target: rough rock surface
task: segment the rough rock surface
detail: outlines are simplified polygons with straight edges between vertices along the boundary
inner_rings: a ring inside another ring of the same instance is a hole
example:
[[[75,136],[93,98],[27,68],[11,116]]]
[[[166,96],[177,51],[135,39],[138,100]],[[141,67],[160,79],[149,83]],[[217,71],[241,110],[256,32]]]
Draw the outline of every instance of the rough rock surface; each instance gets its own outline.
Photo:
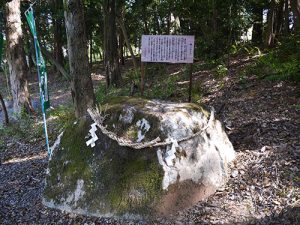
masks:
[[[134,143],[138,142],[143,143],[151,141],[158,137],[163,141],[172,142],[168,145],[141,149],[137,149],[121,146],[98,129],[95,132],[95,121],[88,117],[69,125],[56,143],[49,165],[43,202],[46,206],[72,212],[98,216],[109,216],[131,218],[145,218],[157,215],[167,216],[181,209],[189,207],[208,196],[225,183],[227,178],[227,163],[231,161],[235,155],[232,145],[219,122],[205,109],[194,104],[152,101],[137,99],[120,98],[112,100],[102,113],[105,119],[104,124],[107,129],[123,140]],[[196,132],[200,135],[193,136]],[[178,140],[189,138],[183,141]]]

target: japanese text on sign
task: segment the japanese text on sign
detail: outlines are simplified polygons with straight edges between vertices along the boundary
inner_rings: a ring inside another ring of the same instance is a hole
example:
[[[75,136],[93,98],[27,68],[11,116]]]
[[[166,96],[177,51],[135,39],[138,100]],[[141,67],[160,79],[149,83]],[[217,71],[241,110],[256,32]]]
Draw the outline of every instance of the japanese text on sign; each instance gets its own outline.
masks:
[[[142,47],[141,62],[156,62],[177,63],[193,63],[194,53],[194,36],[176,35],[142,35]]]

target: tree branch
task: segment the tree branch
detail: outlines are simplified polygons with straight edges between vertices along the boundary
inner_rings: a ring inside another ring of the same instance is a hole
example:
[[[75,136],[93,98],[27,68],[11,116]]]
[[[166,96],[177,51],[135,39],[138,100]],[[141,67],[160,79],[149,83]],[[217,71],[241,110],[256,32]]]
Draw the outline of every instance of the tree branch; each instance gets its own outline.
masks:
[[[46,50],[47,49],[41,46],[41,50],[44,56],[49,60],[51,64],[55,65],[55,66],[60,73],[69,81],[71,81],[71,77],[59,62],[56,59],[55,61],[54,57]]]

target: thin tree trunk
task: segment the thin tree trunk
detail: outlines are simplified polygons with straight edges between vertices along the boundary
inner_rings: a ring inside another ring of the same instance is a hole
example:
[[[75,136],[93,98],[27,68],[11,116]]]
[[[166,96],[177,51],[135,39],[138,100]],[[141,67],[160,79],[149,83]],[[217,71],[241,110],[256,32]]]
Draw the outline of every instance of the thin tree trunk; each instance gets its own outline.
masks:
[[[272,47],[274,45],[275,35],[274,31],[275,15],[275,0],[272,0],[270,6],[267,16],[267,23],[266,34],[265,45],[268,47]]]
[[[28,65],[30,75],[32,72],[32,68],[34,65],[34,61],[33,63],[32,57],[31,55],[35,53],[32,51],[32,46],[29,40],[28,40],[27,44],[28,50],[28,56],[27,54],[28,58]]]
[[[149,34],[149,31],[147,19],[146,20],[144,13],[143,15],[144,29],[144,33],[147,34]]]
[[[218,31],[218,25],[217,18],[218,12],[216,6],[215,0],[213,0],[212,3],[213,14],[212,15],[212,22],[213,32],[215,35]]]
[[[35,63],[34,63],[31,55],[34,54],[34,47],[30,40],[31,38],[31,34],[29,28],[30,27],[26,27],[24,30],[24,37],[23,39],[27,41],[24,41],[24,45],[25,43],[27,50],[28,48],[28,54],[24,57],[26,57],[26,62],[28,66],[28,69],[30,75],[32,72],[32,68],[34,67]]]
[[[64,63],[64,59],[62,45],[62,39],[61,41],[62,35],[62,27],[60,23],[62,21],[57,21],[55,26],[54,39],[54,54],[55,58],[59,63],[63,65]]]
[[[49,60],[51,64],[55,66],[57,70],[61,73],[61,75],[65,77],[66,80],[71,81],[71,77],[63,67],[52,55],[52,54],[47,51],[44,47],[40,46],[41,48],[41,50],[44,56]]]
[[[26,62],[25,53],[23,47],[23,34],[21,25],[21,21],[20,0],[12,0],[6,4],[6,22],[7,54],[7,59],[9,67],[10,80],[13,99],[13,106],[14,112],[18,115],[20,114],[23,107],[25,108],[28,113],[32,112],[33,110],[30,99],[28,88],[28,83],[27,79],[29,72],[28,67]]]
[[[116,29],[116,1],[114,0],[104,0],[103,9],[104,7],[104,59],[106,75],[106,81],[107,87],[112,86],[110,85],[118,86],[120,85],[121,77],[119,65],[118,52],[117,36]]]
[[[258,5],[254,7],[254,12],[253,10],[254,16],[254,21],[252,35],[252,39],[253,43],[258,44],[256,45],[261,45],[263,41],[263,7]]]
[[[156,5],[154,13],[154,21],[156,30],[156,34],[161,34],[161,31],[159,21],[158,9],[157,5]]]
[[[118,22],[122,31],[126,44],[126,45],[130,52],[132,59],[135,70],[138,71],[137,61],[134,54],[132,47],[131,47],[129,39],[127,33],[123,20],[119,19],[117,19]]]
[[[85,33],[84,6],[82,0],[64,0],[65,10],[65,18],[67,38],[68,48],[68,52],[70,68],[70,72],[72,77],[71,88],[72,95],[75,107],[75,114],[77,118],[84,116],[86,113],[88,107],[93,107],[95,103],[95,99],[89,64],[88,56],[86,35]]]
[[[62,65],[64,64],[64,60],[63,49],[62,50],[63,44],[62,38],[63,26],[63,19],[60,12],[62,12],[63,8],[63,5],[61,0],[53,0],[54,9],[53,16],[54,36],[54,57],[57,62]]]
[[[169,9],[167,19],[167,34],[169,35],[171,32],[171,18],[172,14],[171,10],[171,6],[169,3]]]
[[[9,119],[7,110],[5,104],[5,103],[1,94],[0,92],[0,100],[4,114],[5,122],[5,124],[8,124],[9,123]]]
[[[89,45],[89,50],[90,58],[89,56],[90,61],[90,65],[92,69],[93,61],[93,35],[91,31]]]
[[[121,32],[119,35],[119,56],[121,65],[125,65],[124,53],[123,49],[124,51],[124,36]]]
[[[290,26],[289,19],[289,0],[285,0],[284,5],[284,29],[285,35],[287,35],[291,32],[290,31],[289,24]]]
[[[276,28],[275,31],[275,36],[277,36],[281,34],[282,33],[282,29],[284,20],[284,0],[280,0],[279,5],[278,3],[276,13],[275,28]]]
[[[99,53],[100,61],[104,59],[103,58],[102,49],[99,49]]]
[[[212,50],[217,56],[218,54],[219,45],[218,34],[219,30],[218,17],[218,13],[217,4],[216,0],[213,0],[212,3],[212,22],[211,20],[212,25],[212,29],[214,48]],[[192,24],[190,24],[189,26],[191,29],[192,25]]]
[[[229,32],[227,44],[227,51],[228,51],[227,55],[228,55],[227,59],[227,63],[228,73],[230,76],[230,48],[232,44],[232,36],[233,28],[230,24],[229,31]],[[233,7],[234,6],[230,5],[229,10],[229,18],[232,18],[232,15]]]
[[[144,24],[144,34],[149,34],[149,30],[147,18],[146,11],[147,13],[147,3],[145,2],[143,2],[141,8],[142,6],[142,11],[141,18]]]

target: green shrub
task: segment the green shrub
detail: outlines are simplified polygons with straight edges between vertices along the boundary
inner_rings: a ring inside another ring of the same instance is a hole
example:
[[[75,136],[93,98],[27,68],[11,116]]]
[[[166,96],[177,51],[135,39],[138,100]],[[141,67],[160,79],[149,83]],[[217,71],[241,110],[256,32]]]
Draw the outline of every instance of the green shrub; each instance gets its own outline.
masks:
[[[292,57],[289,57],[289,60],[281,60],[278,56],[277,52],[270,52],[270,53],[259,58],[255,64],[251,67],[248,68],[249,72],[261,78],[264,78],[270,80],[292,80],[299,81],[300,79],[300,66],[299,62],[296,58]]]
[[[166,64],[162,63],[155,63],[151,64],[147,64],[146,69],[146,79],[156,80],[157,79],[159,80],[166,76],[167,72],[166,68]]]
[[[300,52],[296,50],[300,48],[300,35],[295,35],[288,38],[283,39],[278,45],[280,45],[277,48],[272,50],[266,54],[260,57],[252,64],[246,68],[245,73],[248,75],[255,75],[262,79],[273,80],[285,80],[300,81]]]
[[[218,78],[222,78],[226,76],[227,74],[228,76],[228,68],[223,64],[219,64],[221,65],[218,65],[214,71],[215,77]]]
[[[233,56],[238,56],[242,55],[247,56],[260,55],[262,54],[260,49],[252,44],[246,43],[239,43],[231,46],[230,50],[230,54]]]
[[[294,104],[293,106],[296,110],[300,110],[300,104]]]
[[[57,107],[51,110],[50,109],[49,116],[52,117],[51,123],[48,124],[50,125],[54,125],[60,129],[65,128],[65,126],[71,122],[75,121],[75,115],[73,106],[67,106],[61,105]]]
[[[141,76],[140,71],[136,71],[135,69],[130,69],[132,70],[129,70],[124,74],[123,79],[123,84],[128,84],[134,82],[135,84],[139,84]]]
[[[100,83],[97,89],[95,94],[96,96],[96,101],[99,103],[103,102],[105,100],[106,94],[105,95],[106,91],[106,88],[104,83]]]
[[[0,136],[3,137],[12,137],[12,136],[18,139],[21,139],[27,142],[28,142],[34,139],[38,139],[42,137],[43,135],[43,125],[42,123],[38,123],[35,119],[28,116],[29,117],[19,119],[18,122],[12,122],[6,126],[4,127],[0,127]]]
[[[225,60],[227,60],[227,58],[223,57],[220,58],[214,59],[210,59],[205,61],[202,63],[195,63],[193,67],[194,69],[192,70],[197,71],[212,70],[216,70],[218,66],[223,65],[220,67],[225,66]]]
[[[172,76],[167,76],[167,78],[162,80],[157,80],[151,88],[150,90],[146,90],[145,95],[146,93],[146,97],[150,98],[161,99],[165,100],[173,96],[176,91],[177,85],[178,79],[179,81],[179,77],[178,75],[174,75]],[[163,75],[166,76],[166,75],[167,74]]]
[[[202,102],[203,92],[203,85],[201,80],[197,80],[193,83],[191,96],[192,98],[192,102],[197,103],[201,104],[200,103]],[[185,92],[188,93],[188,90]]]
[[[120,87],[111,87],[107,90],[106,91],[106,87],[105,83],[100,83],[100,84],[96,92],[96,99],[97,103],[102,103],[106,101],[108,99],[112,97],[123,96],[128,96],[130,93],[130,87],[129,83],[126,84]]]

